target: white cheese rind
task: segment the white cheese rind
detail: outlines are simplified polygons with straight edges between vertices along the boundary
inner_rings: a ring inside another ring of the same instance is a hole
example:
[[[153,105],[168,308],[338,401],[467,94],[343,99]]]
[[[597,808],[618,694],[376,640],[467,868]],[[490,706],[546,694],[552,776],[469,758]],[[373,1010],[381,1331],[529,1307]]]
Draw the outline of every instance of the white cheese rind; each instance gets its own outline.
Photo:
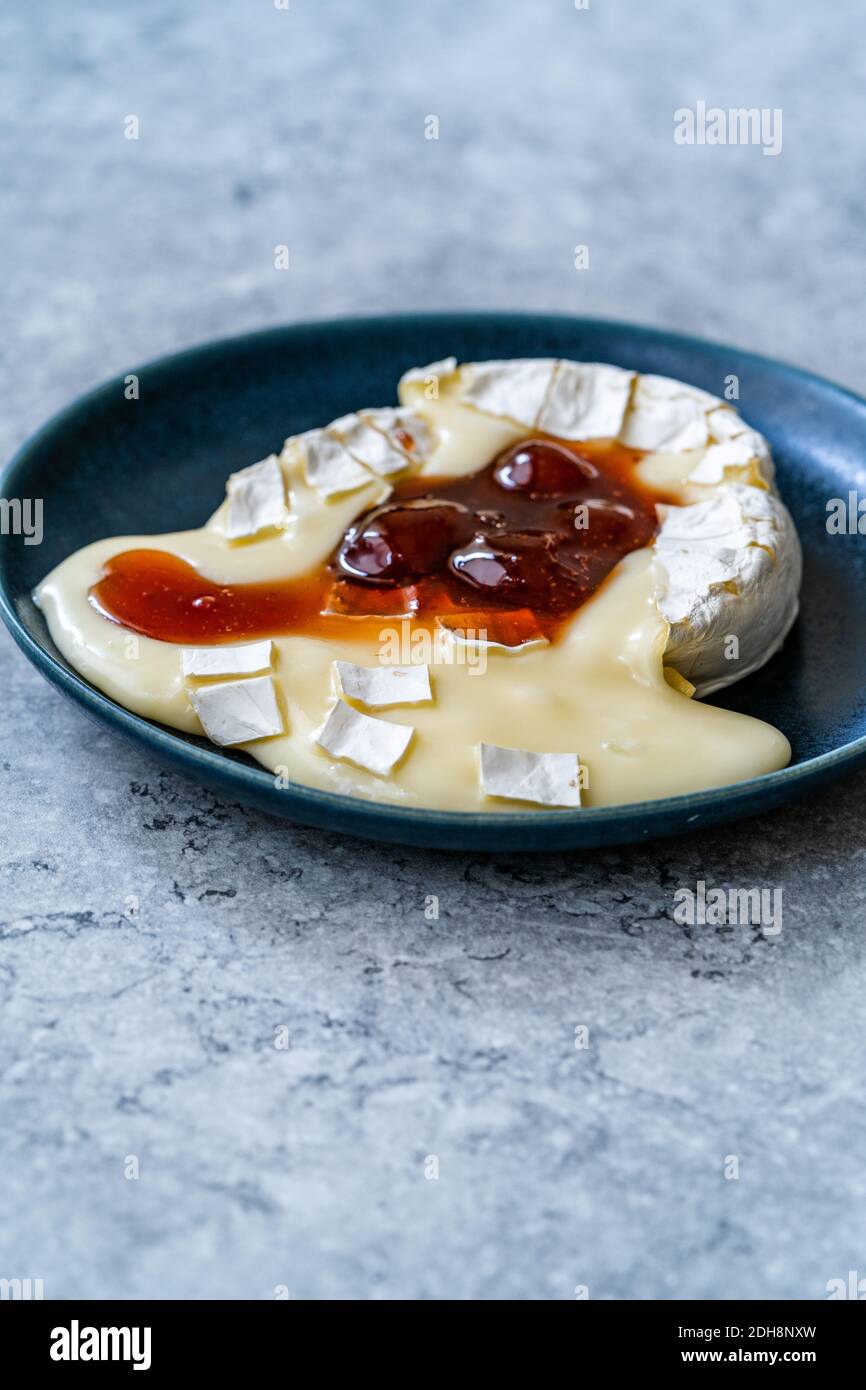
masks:
[[[557,360],[540,358],[474,363],[464,368],[467,380],[463,388],[463,397],[467,402],[483,412],[506,417],[530,428],[536,427],[557,367]]]
[[[395,449],[399,450],[412,462],[418,463],[426,461],[434,449],[436,441],[430,423],[419,411],[403,406],[360,411],[361,419],[383,434]]]
[[[754,465],[760,478],[769,486],[773,483],[774,471],[770,450],[764,437],[748,426],[734,409],[722,407],[708,412],[707,423],[711,441],[698,463],[689,476],[691,482],[709,485],[717,485],[723,483],[726,468],[744,469]]]
[[[274,454],[231,475],[227,483],[226,535],[232,540],[256,537],[264,530],[284,528],[287,520],[285,482],[279,461]]]
[[[384,477],[403,472],[407,469],[409,461],[404,452],[392,444],[388,437],[376,429],[358,413],[342,418],[328,427],[327,433],[338,437],[353,458],[377,476]]]
[[[759,487],[733,483],[693,506],[659,508],[662,523],[655,542],[659,610],[672,626],[664,658],[695,686],[699,696],[706,696],[756,671],[779,649],[797,615],[802,562],[799,542],[791,516],[775,493]]]
[[[287,444],[294,442],[302,452],[306,480],[322,497],[327,498],[356,490],[370,482],[372,476],[369,470],[357,460],[338,436],[325,429],[317,429],[306,432]]]
[[[273,659],[273,642],[269,639],[261,641],[232,646],[214,646],[202,648],[183,648],[181,654],[183,676],[203,679],[231,675],[249,675],[270,669]]]
[[[480,749],[480,765],[482,786],[487,795],[513,800],[529,801],[547,806],[580,807],[580,765],[577,753],[533,752],[481,743]]]
[[[630,406],[620,436],[621,442],[630,447],[651,451],[677,451],[704,447],[710,440],[707,413],[723,404],[719,399],[697,388],[670,378],[651,375],[640,375],[636,382]]]
[[[387,776],[405,753],[414,734],[414,728],[408,725],[394,724],[365,715],[342,700],[337,700],[315,741],[331,756],[348,761],[378,776]]]
[[[207,736],[219,746],[232,746],[283,733],[284,726],[277,700],[275,686],[271,677],[264,676],[251,679],[207,685],[189,691],[189,698]]]
[[[337,659],[333,664],[334,671],[344,695],[371,708],[380,708],[397,705],[425,703],[433,700],[428,666],[423,664],[403,666],[391,666],[365,667]]]
[[[550,391],[537,419],[537,427],[547,433],[564,439],[576,441],[618,437],[629,401],[634,373],[617,367],[604,364],[559,361]]]
[[[402,407],[363,411],[337,420],[328,427],[327,433],[335,435],[358,462],[380,477],[387,477],[407,470],[414,464],[422,463],[432,451],[432,436],[429,424],[418,412]],[[403,434],[411,436],[412,446],[408,448],[402,438]]]

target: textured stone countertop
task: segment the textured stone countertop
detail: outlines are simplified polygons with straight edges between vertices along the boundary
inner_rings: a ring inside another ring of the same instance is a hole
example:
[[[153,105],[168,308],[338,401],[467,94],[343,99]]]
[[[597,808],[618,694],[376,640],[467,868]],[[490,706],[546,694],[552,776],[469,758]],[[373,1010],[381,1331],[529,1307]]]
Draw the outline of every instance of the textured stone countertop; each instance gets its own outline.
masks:
[[[524,860],[379,848],[279,822],[212,796],[100,730],[50,689],[2,634],[0,1277],[43,1278],[46,1296],[274,1297],[423,1298],[591,1298],[824,1296],[827,1280],[866,1269],[863,1044],[866,776],[777,815],[677,842]],[[858,388],[865,356],[861,14],[855,0],[822,9],[752,0],[699,10],[686,0],[640,6],[622,1],[438,4],[166,0],[140,6],[68,2],[5,8],[0,24],[4,228],[1,444],[5,454],[83,387],[170,349],[267,323],[410,308],[510,307],[599,314],[679,328],[791,359]],[[753,147],[679,148],[672,139],[674,109],[698,102],[784,109],[784,146],[778,158]],[[673,893],[696,882],[783,889],[784,930],[677,926]],[[273,270],[274,244],[291,245],[291,272]],[[574,270],[574,245],[590,247],[590,270]],[[126,116],[139,116],[140,140],[124,139]],[[424,918],[429,894],[439,896],[439,920]],[[429,116],[439,117],[439,140],[424,139]]]

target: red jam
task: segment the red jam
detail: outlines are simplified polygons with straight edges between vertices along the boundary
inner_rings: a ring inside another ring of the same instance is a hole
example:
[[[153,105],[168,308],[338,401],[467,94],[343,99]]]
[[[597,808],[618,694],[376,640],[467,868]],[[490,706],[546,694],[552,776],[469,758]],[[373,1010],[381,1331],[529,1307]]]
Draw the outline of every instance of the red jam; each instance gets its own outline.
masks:
[[[618,446],[569,445],[547,438],[533,438],[507,448],[483,470],[461,478],[410,478],[396,484],[388,502],[358,518],[348,529],[332,558],[313,574],[288,580],[226,585],[212,584],[184,561],[159,550],[126,551],[109,561],[90,598],[103,615],[145,635],[178,643],[218,643],[297,633],[324,636],[369,635],[369,623],[378,630],[380,618],[407,615],[426,625],[441,617],[455,625],[487,628],[490,639],[513,643],[537,635],[549,635],[592,595],[623,555],[648,544],[656,532],[656,498],[634,478],[634,464],[641,455]]]

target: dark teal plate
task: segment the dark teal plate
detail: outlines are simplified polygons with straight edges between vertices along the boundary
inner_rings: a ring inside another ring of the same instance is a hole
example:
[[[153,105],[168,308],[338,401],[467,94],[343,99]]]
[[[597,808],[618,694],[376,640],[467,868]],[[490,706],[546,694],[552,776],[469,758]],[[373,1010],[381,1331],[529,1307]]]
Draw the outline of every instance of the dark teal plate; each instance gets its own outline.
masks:
[[[123,376],[95,390],[56,416],[20,450],[3,475],[3,496],[44,499],[44,541],[38,546],[5,536],[0,553],[0,605],[5,622],[27,656],[49,680],[98,719],[152,750],[155,757],[229,795],[288,818],[376,839],[442,848],[547,850],[635,841],[765,812],[855,766],[866,757],[866,537],[827,535],[827,501],[848,495],[864,478],[866,402],[816,376],[736,349],[628,324],[542,315],[465,313],[350,320],[275,329],[202,346],[139,368],[140,400],[126,401]],[[801,618],[782,651],[762,671],[718,697],[718,703],[765,719],[785,732],[794,748],[791,767],[724,788],[652,802],[570,812],[464,814],[378,805],[300,786],[278,790],[271,775],[246,758],[144,720],[117,705],[76,674],[58,653],[30,596],[36,583],[66,555],[92,541],[111,534],[161,532],[199,526],[221,500],[228,473],[280,447],[285,437],[363,406],[390,403],[403,370],[453,353],[463,360],[551,355],[613,363],[675,377],[721,394],[726,376],[737,374],[742,414],[772,442],[783,495],[797,523],[806,559]]]

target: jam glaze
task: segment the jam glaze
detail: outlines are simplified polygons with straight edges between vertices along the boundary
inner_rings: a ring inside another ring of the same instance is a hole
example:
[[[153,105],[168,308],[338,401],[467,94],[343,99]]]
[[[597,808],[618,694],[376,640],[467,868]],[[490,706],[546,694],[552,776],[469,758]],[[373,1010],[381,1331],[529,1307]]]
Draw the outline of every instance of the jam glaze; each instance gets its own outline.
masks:
[[[102,616],[149,637],[182,644],[217,644],[294,634],[338,638],[375,636],[383,619],[405,617],[430,628],[440,619],[451,626],[486,630],[488,639],[512,645],[540,636],[554,638],[559,628],[596,590],[623,556],[650,543],[657,529],[655,503],[665,499],[638,481],[634,467],[643,454],[614,443],[570,443],[537,435],[505,448],[488,466],[464,477],[409,477],[397,483],[387,501],[353,521],[330,558],[315,571],[300,578],[229,585],[211,583],[183,559],[163,551],[138,548],[110,558],[88,598]]]

